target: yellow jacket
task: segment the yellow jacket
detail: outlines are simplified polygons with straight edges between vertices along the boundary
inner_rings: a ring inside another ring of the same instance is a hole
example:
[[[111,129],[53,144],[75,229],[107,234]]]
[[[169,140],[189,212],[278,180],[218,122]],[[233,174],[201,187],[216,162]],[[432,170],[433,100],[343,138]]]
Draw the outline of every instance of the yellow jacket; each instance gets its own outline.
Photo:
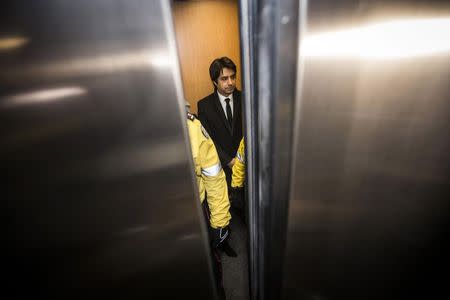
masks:
[[[220,161],[213,142],[206,131],[201,124],[192,114],[188,113],[188,118],[187,122],[192,153],[195,166],[195,172],[197,180],[201,202],[205,201],[205,191],[207,196],[207,201],[210,212],[210,225],[214,228],[224,227],[229,224],[231,217],[229,211],[230,205],[226,181],[224,172],[221,166]]]
[[[234,187],[243,187],[245,179],[245,152],[244,139],[241,139],[241,141],[238,150],[236,154],[236,163],[233,165],[232,170],[232,177],[231,186]]]

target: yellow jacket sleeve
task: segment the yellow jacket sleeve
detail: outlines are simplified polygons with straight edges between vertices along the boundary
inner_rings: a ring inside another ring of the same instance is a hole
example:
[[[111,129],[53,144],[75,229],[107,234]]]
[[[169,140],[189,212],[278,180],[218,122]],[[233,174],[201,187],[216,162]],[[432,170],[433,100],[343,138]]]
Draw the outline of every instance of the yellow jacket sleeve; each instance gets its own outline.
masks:
[[[245,151],[244,140],[242,139],[239,146],[236,156],[236,163],[233,165],[232,170],[232,177],[231,186],[234,187],[243,187],[245,179]]]
[[[223,227],[229,224],[231,217],[229,212],[230,206],[228,195],[228,191],[224,172],[221,166],[219,158],[214,144],[204,128],[200,125],[200,129],[202,132],[199,145],[198,161],[201,168],[201,175],[206,193],[207,202],[210,212],[210,223],[213,228]]]

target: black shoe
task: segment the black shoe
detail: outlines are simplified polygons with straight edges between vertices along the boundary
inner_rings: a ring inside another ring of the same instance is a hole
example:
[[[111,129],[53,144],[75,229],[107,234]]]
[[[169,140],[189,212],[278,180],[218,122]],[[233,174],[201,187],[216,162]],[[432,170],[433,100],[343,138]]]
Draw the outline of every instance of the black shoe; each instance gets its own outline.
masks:
[[[239,256],[237,254],[232,248],[229,244],[227,240],[226,242],[221,245],[221,250],[224,251],[227,256],[231,257],[235,257]]]

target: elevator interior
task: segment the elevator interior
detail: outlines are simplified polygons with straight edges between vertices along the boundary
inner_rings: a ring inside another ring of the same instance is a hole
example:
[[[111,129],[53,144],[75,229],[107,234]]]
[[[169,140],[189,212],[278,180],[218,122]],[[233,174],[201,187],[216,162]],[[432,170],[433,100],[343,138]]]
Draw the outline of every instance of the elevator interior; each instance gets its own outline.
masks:
[[[450,5],[444,1],[327,1],[240,0],[239,9],[241,80],[244,100],[249,216],[249,299],[366,299],[449,298],[445,273],[449,266],[447,241],[449,224],[450,106],[449,76],[450,46]],[[6,231],[5,286],[17,298],[25,297],[29,291],[46,298],[78,299],[87,295],[117,299],[180,298],[213,299],[215,294],[207,252],[206,229],[201,218],[185,127],[183,86],[171,2],[134,0],[28,1],[3,1],[0,12],[0,155]]]

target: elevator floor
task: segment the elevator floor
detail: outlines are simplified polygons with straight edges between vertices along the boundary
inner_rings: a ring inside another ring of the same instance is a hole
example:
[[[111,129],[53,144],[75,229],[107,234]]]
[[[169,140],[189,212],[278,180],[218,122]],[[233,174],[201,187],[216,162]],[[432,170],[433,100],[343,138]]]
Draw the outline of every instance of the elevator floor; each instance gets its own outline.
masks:
[[[237,253],[239,257],[229,257],[225,255],[222,256],[224,286],[227,300],[249,300],[248,262],[248,249],[247,247],[248,243],[247,228],[242,219],[242,217],[235,213],[232,208],[231,212],[232,216],[232,221],[230,226],[231,230],[231,234],[229,242],[231,246]]]

